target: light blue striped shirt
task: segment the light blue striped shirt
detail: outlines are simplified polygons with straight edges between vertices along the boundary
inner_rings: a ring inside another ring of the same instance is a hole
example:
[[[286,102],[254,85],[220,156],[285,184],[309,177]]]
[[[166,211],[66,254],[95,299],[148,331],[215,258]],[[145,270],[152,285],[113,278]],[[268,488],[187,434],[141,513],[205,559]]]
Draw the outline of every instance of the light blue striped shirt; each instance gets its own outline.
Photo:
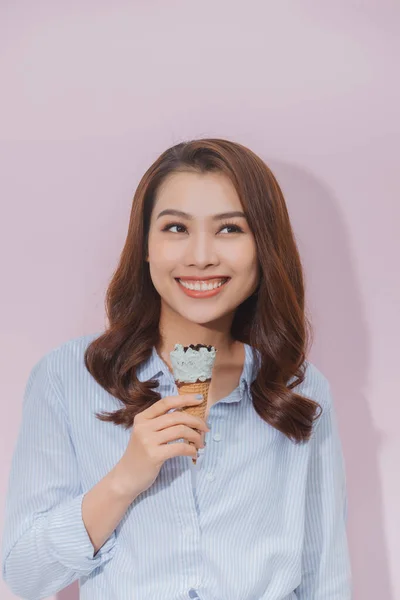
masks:
[[[309,442],[297,445],[260,418],[253,408],[249,387],[255,376],[252,349],[246,344],[246,358],[238,388],[211,407],[209,417],[211,431],[206,434],[206,447],[194,468],[190,457],[181,456],[166,460],[154,484],[135,499],[115,530],[96,555],[82,519],[81,505],[84,495],[115,466],[126,449],[132,430],[98,420],[94,413],[122,408],[120,402],[98,385],[86,369],[83,358],[86,347],[99,333],[72,339],[47,353],[31,370],[24,396],[22,421],[12,461],[7,497],[2,552],[2,575],[12,592],[28,600],[39,600],[54,594],[79,578],[81,600],[349,600],[351,596],[351,572],[346,534],[347,506],[344,462],[329,382],[313,364],[307,361],[306,379],[295,391],[318,401],[324,410]],[[138,368],[139,380],[159,379],[161,396],[177,395],[177,389],[168,367],[153,348],[152,357]]]

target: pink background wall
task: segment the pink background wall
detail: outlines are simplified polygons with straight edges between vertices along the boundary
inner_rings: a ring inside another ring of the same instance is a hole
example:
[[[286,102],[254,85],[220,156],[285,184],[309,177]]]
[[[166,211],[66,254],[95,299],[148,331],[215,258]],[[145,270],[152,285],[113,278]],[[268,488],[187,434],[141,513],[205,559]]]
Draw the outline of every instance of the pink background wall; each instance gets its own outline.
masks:
[[[3,2],[0,9],[0,135],[1,261],[2,285],[0,472],[0,534],[10,461],[19,426],[23,391],[31,367],[45,352],[67,339],[103,328],[103,295],[126,235],[132,195],[142,173],[163,149],[185,138],[211,136],[227,137],[249,146],[266,160],[280,181],[289,207],[306,270],[309,305],[317,332],[311,359],[331,381],[336,398],[348,474],[350,544],[354,575],[355,600],[395,600],[400,598],[400,493],[399,464],[400,460],[398,358],[400,287],[395,255],[400,256],[398,228],[400,220],[398,157],[400,92],[398,76],[400,10],[398,3],[386,0],[319,2],[156,1]],[[57,600],[77,600],[77,584],[58,594]],[[15,598],[1,581],[0,597],[4,600]]]

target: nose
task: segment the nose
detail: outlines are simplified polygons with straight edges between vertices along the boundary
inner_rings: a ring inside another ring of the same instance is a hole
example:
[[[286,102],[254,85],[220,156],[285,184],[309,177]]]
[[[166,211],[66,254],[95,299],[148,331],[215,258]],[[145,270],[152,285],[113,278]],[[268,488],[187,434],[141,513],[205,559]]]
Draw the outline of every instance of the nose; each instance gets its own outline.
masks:
[[[218,258],[215,246],[211,237],[205,232],[199,232],[199,233],[191,235],[186,247],[185,254],[185,259],[184,261],[186,266],[195,266],[199,268],[204,268],[210,265],[218,264]]]

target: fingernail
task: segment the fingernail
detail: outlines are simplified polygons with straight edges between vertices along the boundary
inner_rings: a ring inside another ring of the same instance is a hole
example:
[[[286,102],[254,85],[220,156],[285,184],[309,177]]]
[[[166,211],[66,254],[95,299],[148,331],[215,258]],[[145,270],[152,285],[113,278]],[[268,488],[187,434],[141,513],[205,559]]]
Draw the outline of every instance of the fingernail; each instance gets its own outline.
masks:
[[[203,395],[201,394],[196,394],[195,397],[196,400],[203,400]]]

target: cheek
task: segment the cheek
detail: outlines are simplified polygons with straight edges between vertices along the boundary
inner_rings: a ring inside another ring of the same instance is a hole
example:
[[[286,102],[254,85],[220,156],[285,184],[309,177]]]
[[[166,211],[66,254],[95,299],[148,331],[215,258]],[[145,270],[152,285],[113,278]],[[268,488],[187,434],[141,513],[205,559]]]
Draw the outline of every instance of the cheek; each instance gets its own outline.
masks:
[[[238,274],[244,271],[249,272],[257,268],[258,261],[256,252],[253,244],[247,243],[234,247],[232,246],[224,256],[224,260],[228,265],[232,265],[232,270]]]
[[[156,236],[154,236],[149,238],[149,257],[154,266],[159,269],[166,269],[170,264],[175,263],[179,255],[176,246],[172,245]]]
[[[169,244],[165,244],[160,247],[160,255],[159,257],[162,262],[167,265],[170,264],[175,266],[177,262],[181,262],[182,258],[181,251],[176,246]]]

